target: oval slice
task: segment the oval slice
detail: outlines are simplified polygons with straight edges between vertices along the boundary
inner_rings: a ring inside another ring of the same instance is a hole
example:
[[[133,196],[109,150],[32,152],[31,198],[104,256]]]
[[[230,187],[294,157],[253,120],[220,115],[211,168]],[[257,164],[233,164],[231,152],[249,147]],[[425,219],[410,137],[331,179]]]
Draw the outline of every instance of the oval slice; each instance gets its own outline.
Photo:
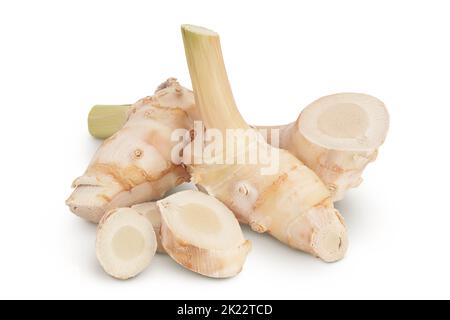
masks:
[[[157,202],[162,217],[161,234],[162,244],[167,253],[178,263],[190,270],[203,275],[215,278],[225,278],[234,276],[240,272],[251,247],[251,242],[245,239],[239,224],[233,213],[221,202],[215,198],[198,191],[189,190],[175,194]]]

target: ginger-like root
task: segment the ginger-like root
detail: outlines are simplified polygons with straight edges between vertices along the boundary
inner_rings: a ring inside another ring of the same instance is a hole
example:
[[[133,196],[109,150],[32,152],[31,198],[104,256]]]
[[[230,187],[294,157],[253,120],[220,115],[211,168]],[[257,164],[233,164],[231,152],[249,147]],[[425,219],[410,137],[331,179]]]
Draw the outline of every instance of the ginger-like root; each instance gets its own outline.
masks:
[[[115,278],[124,280],[134,277],[143,271],[150,263],[156,251],[157,245],[156,237],[151,222],[134,210],[129,208],[122,208],[112,210],[103,216],[97,228],[96,253],[99,261],[105,272]]]
[[[161,215],[156,202],[145,202],[147,203],[138,204],[131,207],[133,209],[143,216],[147,218],[152,225],[155,232],[157,243],[157,253],[166,253],[162,245],[161,240]]]
[[[269,175],[261,175],[263,164],[214,164],[214,161],[208,161],[209,164],[194,164],[190,166],[193,181],[227,205],[237,216],[240,221],[247,223],[257,232],[268,232],[276,238],[292,247],[312,254],[328,262],[336,261],[344,257],[347,247],[347,234],[343,219],[333,205],[329,191],[316,174],[287,151],[273,148],[259,138],[246,142],[245,156],[258,151],[255,149],[262,146],[279,156],[279,167],[276,173]],[[197,107],[207,128],[220,130],[225,137],[227,129],[251,130],[241,116],[235,104],[225,69],[218,35],[214,32],[200,27],[184,25],[182,29],[183,39]]]
[[[228,278],[236,275],[241,271],[247,255],[252,247],[250,241],[245,240],[238,222],[232,212],[222,203],[213,197],[198,191],[189,190],[177,193],[157,202],[162,218],[161,235],[162,243],[166,251],[177,263],[194,272],[213,278]]]
[[[171,78],[161,85],[153,96],[142,99],[135,104],[128,111],[127,122],[119,131],[102,143],[84,175],[75,180],[73,185],[75,189],[66,203],[75,214],[90,221],[97,223],[106,212],[114,208],[127,207],[136,204],[161,199],[167,191],[179,184],[190,179],[183,166],[173,164],[171,160],[172,148],[177,145],[177,141],[171,141],[171,135],[174,130],[181,128],[189,130],[196,116],[193,97],[188,90],[180,86],[176,80]]]
[[[374,97],[365,94],[353,93],[342,93],[323,97],[313,102],[303,110],[295,123],[282,127],[280,147],[289,151],[315,172],[327,186],[332,194],[333,201],[342,200],[347,189],[359,186],[362,181],[361,175],[367,164],[375,160],[379,147],[385,140],[389,125],[389,115],[383,103]]]
[[[302,112],[297,121],[288,125],[266,127],[258,125],[254,128],[268,130],[267,134],[268,142],[288,151],[298,158],[318,175],[331,192],[333,201],[340,201],[348,189],[356,187],[362,182],[361,176],[367,164],[375,160],[378,153],[378,149],[385,140],[389,125],[389,115],[383,103],[376,98],[365,94],[355,93],[340,93],[320,98],[312,103]],[[94,106],[91,111],[96,117],[89,116],[89,122],[90,132],[94,137],[101,138],[100,133],[114,134],[114,128],[120,128],[123,124],[121,116],[129,107],[125,105],[117,106]],[[280,130],[280,141],[271,141],[271,133],[273,129]]]

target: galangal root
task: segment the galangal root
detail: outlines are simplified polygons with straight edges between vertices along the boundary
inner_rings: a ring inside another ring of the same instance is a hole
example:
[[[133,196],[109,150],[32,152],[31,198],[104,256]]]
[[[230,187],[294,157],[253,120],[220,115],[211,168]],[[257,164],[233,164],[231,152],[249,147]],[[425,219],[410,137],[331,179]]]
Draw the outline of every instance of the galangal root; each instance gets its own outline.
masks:
[[[269,155],[278,155],[278,170],[273,174],[261,175],[264,164],[239,164],[236,160],[233,165],[222,164],[214,159],[207,159],[204,164],[189,166],[192,181],[223,202],[233,211],[240,221],[249,224],[253,230],[261,233],[267,232],[282,242],[292,247],[310,253],[329,263],[343,258],[347,249],[347,234],[343,219],[333,205],[329,191],[316,174],[288,152],[268,146],[257,133],[245,142],[245,146],[241,151],[246,157],[252,154],[258,154],[258,149],[265,149]],[[197,108],[206,127],[220,130],[225,137],[228,129],[252,131],[240,114],[235,104],[226,72],[221,51],[219,37],[215,32],[199,27],[184,25],[182,29],[185,50],[196,101]],[[226,145],[224,153],[230,153]]]
[[[173,79],[169,79],[159,87],[154,96],[141,99],[128,110],[127,122],[120,130],[103,142],[91,162],[84,175],[76,179],[72,185],[75,189],[66,202],[72,212],[87,220],[97,223],[108,210],[161,199],[167,191],[184,182],[189,181],[189,177],[183,165],[171,163],[171,150],[178,144],[170,139],[172,131],[181,128],[189,130],[196,117],[196,111],[193,96]]]
[[[251,247],[250,241],[245,240],[238,222],[234,215],[225,205],[215,198],[198,191],[189,190],[177,193],[155,203],[147,203],[129,208],[114,209],[107,213],[101,220],[98,226],[97,237],[97,257],[105,271],[110,275],[119,279],[126,279],[136,276],[148,267],[158,247],[158,251],[168,253],[177,263],[194,272],[213,278],[225,278],[234,276],[240,272]]]
[[[166,252],[177,262],[186,268],[203,275],[216,278],[224,278],[231,277],[239,273],[251,248],[251,242],[244,239],[239,223],[231,211],[221,202],[215,198],[198,191],[187,190],[177,193],[157,202],[162,217],[161,232],[161,242]]]
[[[141,215],[135,210],[128,208],[121,208],[112,210],[103,216],[97,228],[97,238],[96,245],[97,257],[105,272],[118,279],[127,279],[135,276],[144,270],[150,263],[156,251],[157,245],[156,236],[152,225],[149,220]]]
[[[184,24],[182,34],[193,90],[184,89],[174,78],[170,78],[158,87],[154,95],[142,99],[132,105],[110,106],[94,106],[89,115],[89,131],[94,137],[105,139],[83,175],[73,182],[74,191],[66,202],[74,214],[98,224],[97,239],[97,256],[103,269],[117,279],[128,279],[139,274],[150,264],[155,252],[167,253],[170,257],[185,268],[208,277],[223,278],[234,276],[240,272],[251,248],[250,242],[244,238],[239,222],[247,224],[258,233],[268,233],[283,243],[331,263],[344,258],[348,245],[347,232],[343,217],[334,207],[333,202],[342,199],[346,190],[360,184],[362,172],[368,163],[375,160],[379,146],[384,142],[389,126],[389,116],[383,103],[372,96],[356,93],[344,93],[327,96],[314,101],[302,111],[296,122],[279,127],[250,127],[241,115],[234,100],[223,60],[219,37],[214,31]],[[207,130],[214,130],[224,136],[231,130],[248,133],[238,139],[238,149],[206,138],[194,130],[196,121],[202,121]],[[181,183],[191,181],[201,190],[179,192],[165,198],[166,193]],[[249,159],[262,150],[266,161],[262,163],[241,163],[240,159]],[[187,134],[182,144],[173,137],[173,132],[183,130]],[[280,134],[277,140],[271,135],[271,129],[278,129]],[[174,161],[174,149],[179,153],[180,161]],[[278,164],[267,172],[267,163]],[[264,129],[269,131],[265,137],[259,133]],[[220,160],[231,155],[232,162]],[[202,152],[197,154],[199,145]]]
[[[385,140],[389,125],[389,115],[383,103],[376,98],[369,95],[358,93],[340,93],[323,97],[315,101],[306,107],[295,122],[287,125],[279,126],[258,126],[254,128],[267,130],[268,143],[276,145],[290,152],[316,173],[327,186],[331,193],[333,201],[338,201],[344,198],[346,190],[359,186],[362,181],[361,175],[368,164],[376,159],[379,148]],[[111,106],[97,105],[92,108],[88,118],[89,131],[94,137],[102,139],[114,134],[125,123],[130,105]],[[275,129],[280,131],[280,141],[271,141],[271,131]],[[193,92],[185,89],[187,95],[193,96]]]

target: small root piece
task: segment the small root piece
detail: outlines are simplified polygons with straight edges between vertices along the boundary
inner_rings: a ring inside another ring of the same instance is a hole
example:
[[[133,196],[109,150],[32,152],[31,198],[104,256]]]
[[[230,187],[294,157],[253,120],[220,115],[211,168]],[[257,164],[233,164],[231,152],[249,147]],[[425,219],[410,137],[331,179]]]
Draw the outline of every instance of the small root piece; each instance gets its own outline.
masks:
[[[225,278],[234,276],[240,272],[251,247],[251,242],[245,240],[238,222],[231,211],[222,203],[213,197],[198,191],[189,190],[174,194],[163,200],[157,202],[162,217],[161,236],[162,244],[169,255],[182,266],[195,272],[212,278]]]
[[[320,207],[321,206],[310,209],[302,215],[298,217],[290,223],[286,230],[288,236],[287,243],[294,248],[300,248],[304,251],[309,253],[321,259],[326,262],[336,262],[344,257],[348,247],[348,239],[344,220],[337,210],[326,206]]]
[[[155,233],[152,225],[149,220],[141,215],[135,210],[128,208],[120,208],[109,212],[103,217],[98,226],[97,233],[96,248],[97,258],[106,273],[115,278],[123,280],[131,278],[142,272],[150,263],[156,251],[157,243]]]

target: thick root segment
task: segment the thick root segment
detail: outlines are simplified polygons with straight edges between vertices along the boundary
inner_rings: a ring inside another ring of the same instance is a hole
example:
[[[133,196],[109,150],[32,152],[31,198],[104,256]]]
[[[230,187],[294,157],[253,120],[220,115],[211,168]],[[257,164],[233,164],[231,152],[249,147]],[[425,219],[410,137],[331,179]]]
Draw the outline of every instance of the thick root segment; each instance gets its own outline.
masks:
[[[347,232],[343,218],[334,207],[330,199],[330,193],[318,177],[308,168],[286,151],[280,150],[280,169],[277,174],[269,176],[259,174],[260,166],[224,166],[199,165],[191,167],[192,181],[200,185],[211,195],[215,196],[229,207],[236,215],[239,221],[250,225],[253,230],[260,233],[267,232],[282,242],[296,249],[307,252],[327,262],[332,262],[342,259],[345,255],[348,245]]]
[[[169,79],[159,87],[154,96],[145,98],[139,101],[129,109],[127,122],[121,129],[101,145],[84,175],[74,181],[73,186],[75,190],[66,202],[72,211],[81,217],[93,222],[98,223],[105,212],[115,208],[126,207],[139,203],[160,199],[169,190],[179,184],[189,180],[186,170],[183,166],[175,165],[171,162],[171,156],[172,148],[179,142],[171,141],[171,135],[174,130],[181,128],[189,130],[196,116],[192,94],[186,89],[180,86],[175,79]]]
[[[124,280],[134,277],[143,271],[150,263],[156,251],[157,243],[155,234],[151,222],[134,210],[129,208],[119,208],[111,211],[104,215],[98,226],[97,232],[96,251],[98,259],[105,272],[115,278]]]
[[[189,190],[175,194],[157,202],[162,216],[161,237],[163,246],[168,254],[179,264],[192,271],[212,278],[225,278],[234,276],[240,272],[251,248],[251,243],[244,238],[238,222],[231,211],[218,200],[201,192]]]
[[[376,159],[379,147],[385,140],[389,125],[389,115],[383,103],[377,99],[369,95],[354,93],[341,93],[320,98],[308,106],[301,114],[297,122],[282,128],[282,137],[280,147],[288,150],[318,174],[327,186],[332,194],[333,201],[342,200],[347,189],[359,186],[362,181],[361,175],[367,164]]]
[[[161,240],[161,215],[158,207],[156,202],[145,202],[147,203],[138,204],[131,207],[133,209],[143,216],[147,218],[152,225],[156,236],[157,244],[157,253],[166,253],[162,245]]]
[[[338,211],[331,207],[323,206],[318,206],[312,208],[289,223],[286,233],[287,237],[286,241],[293,247],[300,248],[304,251],[308,252],[315,256],[319,257],[327,262],[333,262],[345,253],[348,247],[348,241],[344,222],[342,217]]]
[[[297,249],[311,253],[328,262],[336,261],[344,257],[347,247],[347,234],[341,216],[337,214],[330,199],[330,192],[315,173],[288,152],[270,147],[260,138],[250,142],[246,145],[248,155],[259,153],[251,148],[262,148],[272,150],[268,154],[280,156],[278,160],[271,158],[279,165],[277,172],[271,175],[262,175],[264,165],[252,164],[218,165],[214,158],[204,162],[210,164],[193,165],[190,169],[193,182],[200,185],[211,195],[215,196],[233,210],[239,220],[249,224],[256,232],[268,232],[281,241]],[[234,102],[224,66],[218,34],[195,26],[183,26],[182,30],[186,54],[197,105],[202,118],[208,128],[217,128],[224,133],[226,129],[250,129],[241,117]],[[305,229],[298,228],[300,223]]]

